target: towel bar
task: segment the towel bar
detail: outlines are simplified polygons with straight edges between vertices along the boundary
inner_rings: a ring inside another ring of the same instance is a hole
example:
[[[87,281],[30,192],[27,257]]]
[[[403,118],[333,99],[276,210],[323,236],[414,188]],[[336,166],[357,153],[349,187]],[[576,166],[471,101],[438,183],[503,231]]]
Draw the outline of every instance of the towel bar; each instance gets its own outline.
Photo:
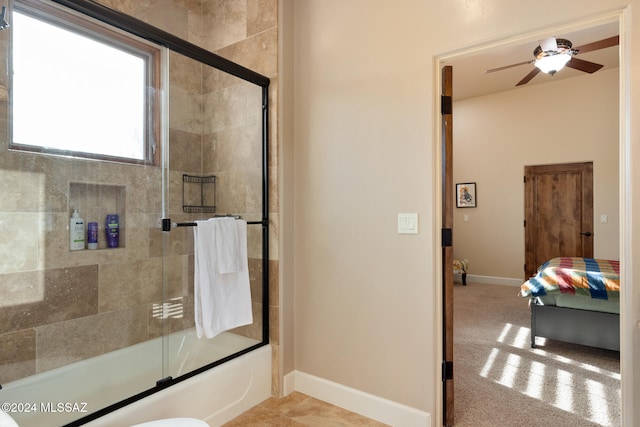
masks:
[[[174,222],[171,222],[170,218],[162,218],[162,231],[169,232],[171,228],[182,227],[193,227],[197,226],[197,222],[182,222],[178,223]],[[247,225],[259,224],[265,226],[268,224],[268,220],[264,219],[257,221],[247,221]],[[231,217],[237,219],[241,219],[241,216],[237,215],[221,215],[219,216],[215,216],[215,218],[224,217]]]

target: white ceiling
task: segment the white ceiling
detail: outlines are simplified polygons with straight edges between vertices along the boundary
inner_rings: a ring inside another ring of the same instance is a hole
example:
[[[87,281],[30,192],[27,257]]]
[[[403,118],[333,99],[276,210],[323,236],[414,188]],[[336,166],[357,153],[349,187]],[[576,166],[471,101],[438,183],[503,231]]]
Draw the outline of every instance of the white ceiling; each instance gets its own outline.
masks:
[[[618,22],[613,22],[588,28],[560,34],[551,34],[535,39],[502,44],[470,53],[457,55],[443,61],[443,65],[453,65],[453,99],[458,100],[476,97],[498,92],[517,89],[533,85],[579,76],[587,75],[587,73],[566,67],[552,76],[541,72],[524,86],[514,86],[534,68],[534,64],[527,64],[491,73],[485,73],[486,70],[526,61],[533,60],[533,51],[539,44],[540,39],[551,36],[567,39],[572,42],[574,49],[586,44],[613,36],[618,35]],[[605,65],[602,69],[597,72],[612,68],[617,68],[619,63],[619,45],[582,54],[578,53],[576,57],[585,60]]]

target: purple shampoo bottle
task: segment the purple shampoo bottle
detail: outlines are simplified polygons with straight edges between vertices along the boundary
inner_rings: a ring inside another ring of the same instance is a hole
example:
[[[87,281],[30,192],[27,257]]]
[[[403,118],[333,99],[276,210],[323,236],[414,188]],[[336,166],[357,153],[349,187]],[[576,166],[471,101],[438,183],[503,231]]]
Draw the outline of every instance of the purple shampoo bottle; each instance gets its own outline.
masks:
[[[87,245],[88,249],[92,249],[94,250],[98,248],[98,223],[96,222],[90,222],[88,223],[87,240]]]
[[[110,214],[106,216],[105,227],[107,243],[107,248],[117,248],[119,244],[119,219],[117,214]]]

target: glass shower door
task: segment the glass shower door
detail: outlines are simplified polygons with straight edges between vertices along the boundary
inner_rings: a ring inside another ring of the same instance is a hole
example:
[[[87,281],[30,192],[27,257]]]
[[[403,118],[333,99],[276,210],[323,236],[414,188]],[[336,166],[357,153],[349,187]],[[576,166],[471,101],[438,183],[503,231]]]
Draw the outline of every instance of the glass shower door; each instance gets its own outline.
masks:
[[[263,92],[260,86],[178,53],[172,51],[169,56],[169,83],[168,98],[169,110],[167,187],[168,191],[166,214],[174,225],[165,237],[164,278],[165,309],[165,368],[168,377],[176,378],[222,362],[233,355],[263,343],[263,294],[264,224],[263,125]],[[195,267],[204,263],[195,247],[195,233],[204,233],[205,227],[197,228],[196,221],[232,219],[240,233],[239,249],[240,266],[233,284],[239,291],[234,293],[225,288],[226,304],[208,305],[203,295],[216,292],[216,278]],[[231,322],[211,333],[197,337],[196,317],[202,320],[200,325],[207,329],[207,322]],[[250,315],[240,316],[239,311]],[[229,324],[239,327],[228,328]]]
[[[139,147],[147,147],[139,157],[98,150],[105,144],[100,129],[116,127],[118,103],[130,98],[123,94],[115,97],[111,115],[103,109],[110,92],[118,90],[103,81],[74,79],[73,70],[79,66],[67,58],[80,55],[76,47],[52,57],[43,55],[32,45],[18,43],[29,35],[23,31],[26,20],[39,20],[38,25],[53,27],[50,37],[40,37],[39,43],[45,45],[54,37],[74,37],[90,44],[96,42],[81,28],[84,19],[74,16],[72,25],[66,25],[67,10],[48,2],[22,2],[12,1],[12,11],[24,16],[6,15],[12,26],[0,32],[1,68],[10,72],[0,74],[0,175],[0,223],[6,231],[0,245],[0,402],[21,427],[63,425],[99,412],[116,403],[152,389],[163,375],[162,356],[162,318],[157,309],[162,306],[162,233],[159,226],[162,215],[162,166],[157,164],[151,149],[159,135],[154,131],[157,83],[149,79],[136,91],[142,104],[137,111],[150,131],[137,134]],[[79,135],[80,146],[52,146],[53,130],[37,114],[54,117],[61,137]],[[88,129],[81,126],[77,115],[71,113],[76,106],[93,113],[94,124]],[[30,99],[25,91],[24,81],[31,85],[41,84],[40,98]],[[159,52],[158,46],[135,39],[136,44],[151,52]],[[91,28],[108,37],[112,29],[91,22]],[[25,140],[17,130],[17,116],[31,136]],[[20,55],[43,61],[37,66],[25,66]],[[117,228],[117,240],[107,234],[107,218],[111,218],[111,228]],[[49,79],[54,72],[61,72],[54,85]],[[17,108],[26,98],[31,108]],[[88,241],[95,226],[97,240]],[[57,44],[58,53],[70,45]],[[72,91],[70,86],[79,86],[84,90]],[[128,38],[119,34],[118,43]],[[145,58],[155,61],[154,53]],[[64,96],[55,90],[65,89]]]
[[[9,231],[0,243],[0,401],[22,427],[50,425],[79,425],[81,418],[98,416],[157,391],[175,379],[184,378],[268,342],[268,305],[266,287],[268,275],[268,235],[266,126],[268,78],[249,72],[250,79],[238,76],[249,71],[197,50],[203,61],[165,49],[165,34],[125,18],[101,15],[102,9],[93,2],[78,1],[97,22],[115,22],[119,43],[131,35],[141,56],[159,67],[145,77],[144,92],[145,157],[122,159],[120,154],[92,152],[91,147],[103,146],[97,126],[85,132],[81,147],[51,149],[47,143],[47,128],[28,116],[26,122],[41,131],[38,147],[14,144],[12,100],[16,94],[12,79],[22,72],[14,68],[9,33],[21,25],[12,21],[11,30],[0,30],[0,65],[10,73],[0,75],[0,138],[0,221]],[[243,302],[251,314],[251,320],[211,337],[197,338],[195,331],[194,222],[221,215],[246,221],[242,261],[250,300]],[[119,119],[101,110],[107,93],[118,89],[97,83],[85,89],[90,101],[42,92],[49,102],[48,111],[63,111],[59,118],[70,134],[78,132],[77,118],[63,103],[69,101],[95,113],[107,128]],[[73,210],[77,210],[83,241],[76,250],[71,238]],[[35,16],[45,17],[65,8],[43,0],[46,11]],[[195,47],[175,38],[169,40],[183,51],[192,52]],[[229,74],[210,64],[220,62],[236,71]],[[96,245],[88,246],[93,226],[98,228]],[[23,2],[25,15],[39,2]],[[118,227],[118,244],[106,230]],[[55,65],[47,63],[36,68],[46,73]],[[63,61],[55,67],[75,68]]]

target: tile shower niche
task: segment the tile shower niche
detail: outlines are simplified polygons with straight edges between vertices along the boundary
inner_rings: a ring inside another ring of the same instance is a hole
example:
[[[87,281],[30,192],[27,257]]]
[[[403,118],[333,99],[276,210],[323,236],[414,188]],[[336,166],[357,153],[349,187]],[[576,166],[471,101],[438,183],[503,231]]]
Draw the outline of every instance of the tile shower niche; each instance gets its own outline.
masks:
[[[107,248],[107,241],[105,233],[105,220],[107,215],[112,214],[117,214],[119,218],[119,248],[124,248],[126,240],[126,187],[114,185],[71,182],[69,185],[69,219],[74,209],[77,209],[80,217],[85,221],[85,233],[89,222],[97,222],[98,226],[98,250],[103,249],[112,250],[116,248]]]

